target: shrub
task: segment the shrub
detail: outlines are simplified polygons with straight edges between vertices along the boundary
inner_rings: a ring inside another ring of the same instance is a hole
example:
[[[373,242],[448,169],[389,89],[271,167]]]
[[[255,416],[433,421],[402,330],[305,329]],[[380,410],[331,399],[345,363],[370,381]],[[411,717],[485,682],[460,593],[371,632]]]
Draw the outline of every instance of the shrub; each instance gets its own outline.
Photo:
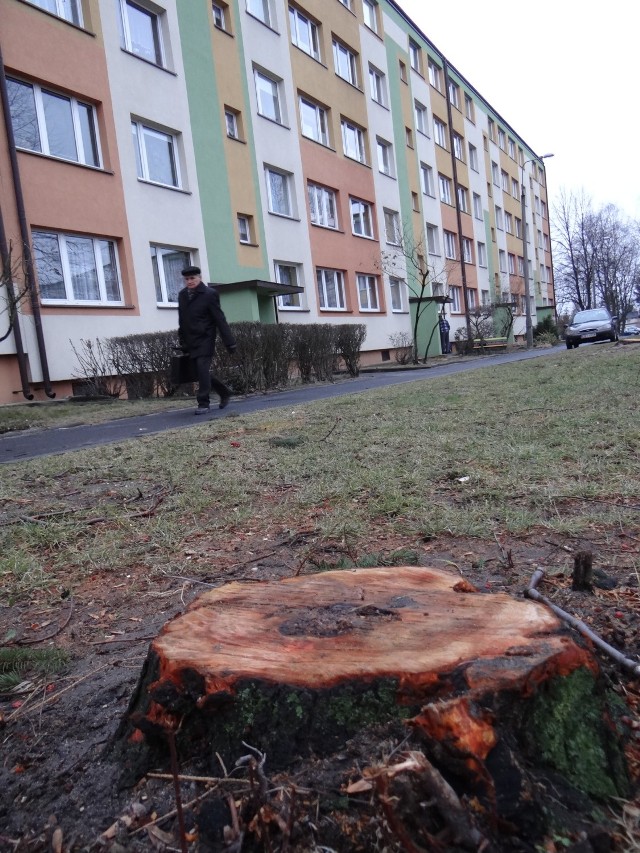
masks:
[[[336,327],[335,341],[337,350],[344,362],[349,375],[353,377],[358,377],[360,370],[360,354],[362,345],[366,337],[366,327],[362,324],[345,324]]]

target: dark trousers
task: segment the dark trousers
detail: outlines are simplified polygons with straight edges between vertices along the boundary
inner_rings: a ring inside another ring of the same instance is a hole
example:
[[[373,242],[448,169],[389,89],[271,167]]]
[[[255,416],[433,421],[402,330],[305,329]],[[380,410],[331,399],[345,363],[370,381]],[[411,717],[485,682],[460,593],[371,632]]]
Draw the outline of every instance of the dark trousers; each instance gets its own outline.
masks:
[[[449,340],[449,333],[440,333],[441,341],[441,350],[442,354],[447,354],[451,352],[451,348]]]
[[[209,406],[210,402],[210,393],[212,387],[221,398],[231,396],[231,390],[222,382],[216,377],[211,374],[211,370],[212,356],[200,356],[190,359],[193,363],[195,376],[198,383],[197,400],[199,406]]]

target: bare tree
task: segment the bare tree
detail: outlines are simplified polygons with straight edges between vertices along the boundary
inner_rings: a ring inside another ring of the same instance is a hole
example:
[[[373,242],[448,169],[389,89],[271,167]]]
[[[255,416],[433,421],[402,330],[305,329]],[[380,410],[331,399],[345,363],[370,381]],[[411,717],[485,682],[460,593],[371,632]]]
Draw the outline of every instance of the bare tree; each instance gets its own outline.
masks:
[[[561,302],[570,302],[582,311],[596,305],[595,283],[595,269],[597,261],[592,238],[594,227],[595,214],[592,208],[592,201],[583,191],[577,194],[562,189],[559,198],[553,209],[554,274],[557,299]]]
[[[595,269],[595,284],[598,301],[605,305],[613,315],[618,316],[619,328],[624,328],[627,314],[633,309],[634,292],[640,283],[640,241],[637,228],[613,205],[608,205],[598,213],[594,239],[598,262]]]
[[[29,287],[25,273],[23,256],[16,257],[12,243],[1,253],[0,300],[0,342],[6,340],[12,333],[16,323],[20,306],[26,299],[29,294]]]

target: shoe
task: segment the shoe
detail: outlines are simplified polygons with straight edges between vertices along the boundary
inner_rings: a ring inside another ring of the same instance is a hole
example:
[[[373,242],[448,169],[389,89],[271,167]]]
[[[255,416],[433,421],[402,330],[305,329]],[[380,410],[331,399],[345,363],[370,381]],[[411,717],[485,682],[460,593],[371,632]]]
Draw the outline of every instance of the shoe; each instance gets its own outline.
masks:
[[[226,396],[221,396],[219,404],[219,409],[223,409],[227,407],[230,401],[230,396],[228,395],[224,395]]]
[[[197,409],[195,411],[195,415],[202,415],[206,414],[210,412],[210,408],[207,404],[207,406],[203,405],[199,405]]]

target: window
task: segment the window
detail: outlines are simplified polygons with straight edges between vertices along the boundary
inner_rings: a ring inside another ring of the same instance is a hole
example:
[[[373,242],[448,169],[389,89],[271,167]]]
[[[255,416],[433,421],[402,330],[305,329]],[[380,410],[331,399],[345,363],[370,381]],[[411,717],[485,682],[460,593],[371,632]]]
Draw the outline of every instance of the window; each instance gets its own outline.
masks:
[[[422,75],[421,48],[413,40],[409,39],[409,55],[411,68],[418,73]]]
[[[266,166],[265,173],[269,212],[287,217],[293,217],[293,210],[291,194],[291,187],[292,175],[269,166]]]
[[[83,25],[81,9],[81,0],[28,0],[32,4],[79,26]]]
[[[72,304],[107,304],[122,303],[120,280],[115,241],[98,238],[33,230],[32,235],[35,264],[38,276],[39,291],[43,303],[54,302]]]
[[[545,201],[541,201],[541,214],[544,220],[547,218],[547,206]]]
[[[515,232],[516,236],[520,239],[522,239],[522,221],[519,217],[515,217]]]
[[[449,92],[449,100],[452,105],[458,109],[460,109],[460,90],[458,85],[454,82],[450,80],[448,92]]]
[[[504,216],[505,226],[505,231],[510,234],[513,234],[513,217],[511,213],[505,212]]]
[[[343,148],[345,156],[358,161],[362,163],[366,163],[365,143],[365,135],[363,130],[359,127],[345,119],[341,119],[341,124],[343,144]]]
[[[439,119],[434,116],[433,121],[435,142],[441,147],[447,149],[446,134],[446,125]]]
[[[462,186],[458,186],[457,190],[457,194],[458,206],[461,212],[465,213],[469,213],[468,190]]]
[[[227,5],[219,2],[212,2],[212,11],[215,27],[224,31],[229,31],[229,9]]]
[[[379,311],[378,290],[377,280],[376,276],[359,274],[357,276],[357,282],[359,301],[359,306],[361,311]]]
[[[137,174],[139,179],[168,186],[179,187],[181,183],[177,155],[177,138],[172,134],[149,127],[138,121],[132,121],[132,133],[136,158]]]
[[[352,230],[355,235],[373,239],[373,230],[372,226],[371,205],[363,201],[357,199],[351,198],[350,203]]]
[[[518,256],[517,261],[517,263],[518,275],[524,277],[524,260],[522,256]]]
[[[455,260],[457,256],[456,251],[456,235],[449,231],[443,229],[444,249],[444,254],[447,259]]]
[[[454,156],[460,161],[464,162],[464,147],[463,138],[459,134],[455,133],[453,135],[453,144]]]
[[[498,128],[498,144],[501,150],[506,151],[506,136],[505,132],[502,128]]]
[[[468,119],[473,122],[474,120],[474,106],[472,98],[466,92],[464,97],[465,103],[465,114]]]
[[[319,303],[321,309],[346,310],[343,274],[340,270],[322,268],[317,268],[316,275]]]
[[[363,0],[363,5],[364,21],[367,27],[376,33],[378,32],[377,13],[377,3],[373,2],[373,0]]]
[[[407,83],[407,74],[406,67],[405,63],[401,60],[399,60],[399,73],[401,81]]]
[[[544,250],[548,252],[550,249],[549,235],[545,232],[544,234],[543,232],[543,242]]]
[[[232,139],[238,140],[240,139],[239,120],[239,113],[231,108],[227,107],[225,109],[225,121],[227,136]]]
[[[129,0],[120,0],[121,13],[120,17],[121,35],[124,49],[141,58],[160,66],[164,66],[164,59],[159,16],[142,5]]]
[[[276,281],[281,284],[291,286],[300,286],[300,265],[280,262],[274,262],[275,276]],[[283,309],[299,309],[303,308],[302,298],[303,294],[299,293],[291,293],[278,295],[278,308]]]
[[[254,69],[254,77],[256,89],[257,107],[258,113],[262,116],[280,124],[282,123],[282,118],[280,104],[279,81],[258,70]]]
[[[451,181],[450,179],[440,174],[439,178],[440,198],[441,202],[451,205],[452,204]]]
[[[428,135],[428,115],[426,107],[416,100],[414,103],[415,111],[415,115],[416,129],[424,135]]]
[[[292,43],[313,58],[320,61],[319,37],[319,29],[317,24],[297,9],[297,8],[290,6],[289,11],[290,26]]]
[[[417,193],[413,191],[411,192],[412,202],[412,208],[415,212],[419,212],[420,210],[419,199],[418,193]]]
[[[478,265],[482,267],[487,267],[487,258],[486,245],[481,242],[477,242],[477,253]]]
[[[487,306],[490,304],[489,291],[487,290],[482,290],[481,293],[481,300],[482,306]]]
[[[461,306],[462,288],[457,286],[452,286],[449,290],[449,295],[452,301],[451,308],[451,313],[461,313],[462,309]]]
[[[192,263],[190,252],[182,250],[151,245],[150,249],[157,304],[177,304],[179,290],[185,285],[180,271]]]
[[[384,140],[378,137],[376,143],[379,172],[390,176],[393,175],[393,157],[391,144]]]
[[[401,235],[399,215],[396,211],[385,209],[384,212],[385,234],[387,242],[396,245],[401,245]]]
[[[510,137],[509,136],[508,143],[508,152],[510,157],[515,160],[516,158],[516,150],[515,141]]]
[[[499,269],[501,273],[507,273],[506,260],[506,254],[504,250],[499,250]]]
[[[393,312],[401,312],[405,310],[405,288],[404,283],[401,279],[394,277],[389,277],[389,281],[391,296],[391,307]]]
[[[477,304],[477,291],[470,287],[467,291],[468,301],[468,305],[471,310],[475,309]]]
[[[492,118],[488,118],[488,131],[489,137],[494,143],[496,136],[495,123]]]
[[[342,5],[346,7],[347,9],[352,10],[352,0],[340,0],[338,1],[342,3]]]
[[[253,218],[242,214],[238,214],[237,219],[239,238],[240,243],[247,244],[254,244],[253,231]]]
[[[497,206],[495,208],[495,213],[496,225],[499,230],[504,230],[503,216],[503,212],[501,207]]]
[[[519,198],[519,184],[517,179],[513,178],[511,180],[511,193],[514,198]]]
[[[509,177],[507,171],[501,170],[501,186],[504,191],[509,193]]]
[[[473,209],[475,218],[482,220],[483,218],[483,209],[481,196],[477,193],[473,193]]]
[[[433,174],[433,170],[431,166],[421,163],[420,166],[421,173],[422,189],[424,193],[432,197],[435,197],[435,190]]]
[[[334,39],[333,44],[334,63],[336,74],[354,86],[358,86],[357,63],[356,54],[345,45],[335,40]]]
[[[405,127],[405,135],[406,143],[408,147],[412,148],[414,147],[413,140],[413,130],[409,127]]]
[[[510,275],[515,275],[516,271],[516,261],[514,253],[508,253],[508,271]]]
[[[322,107],[302,97],[299,100],[299,105],[302,135],[326,146],[329,144],[328,134],[327,111]]]
[[[7,93],[16,147],[96,167],[101,166],[95,108],[87,103],[42,88],[38,85],[7,78]]]
[[[369,67],[369,81],[371,98],[376,102],[385,107],[387,102],[386,95],[385,75],[378,69],[374,66],[370,64]]]
[[[269,0],[247,0],[246,6],[247,12],[268,26],[271,26],[271,16]]]
[[[440,255],[438,233],[438,226],[426,223],[427,247],[429,254],[434,255]]]
[[[310,213],[310,221],[315,225],[329,228],[338,229],[338,224],[336,198],[335,192],[330,188],[312,183],[308,183],[307,187],[307,191]]]
[[[428,62],[428,79],[430,84],[440,92],[442,92],[442,69],[434,62],[430,59]]]

